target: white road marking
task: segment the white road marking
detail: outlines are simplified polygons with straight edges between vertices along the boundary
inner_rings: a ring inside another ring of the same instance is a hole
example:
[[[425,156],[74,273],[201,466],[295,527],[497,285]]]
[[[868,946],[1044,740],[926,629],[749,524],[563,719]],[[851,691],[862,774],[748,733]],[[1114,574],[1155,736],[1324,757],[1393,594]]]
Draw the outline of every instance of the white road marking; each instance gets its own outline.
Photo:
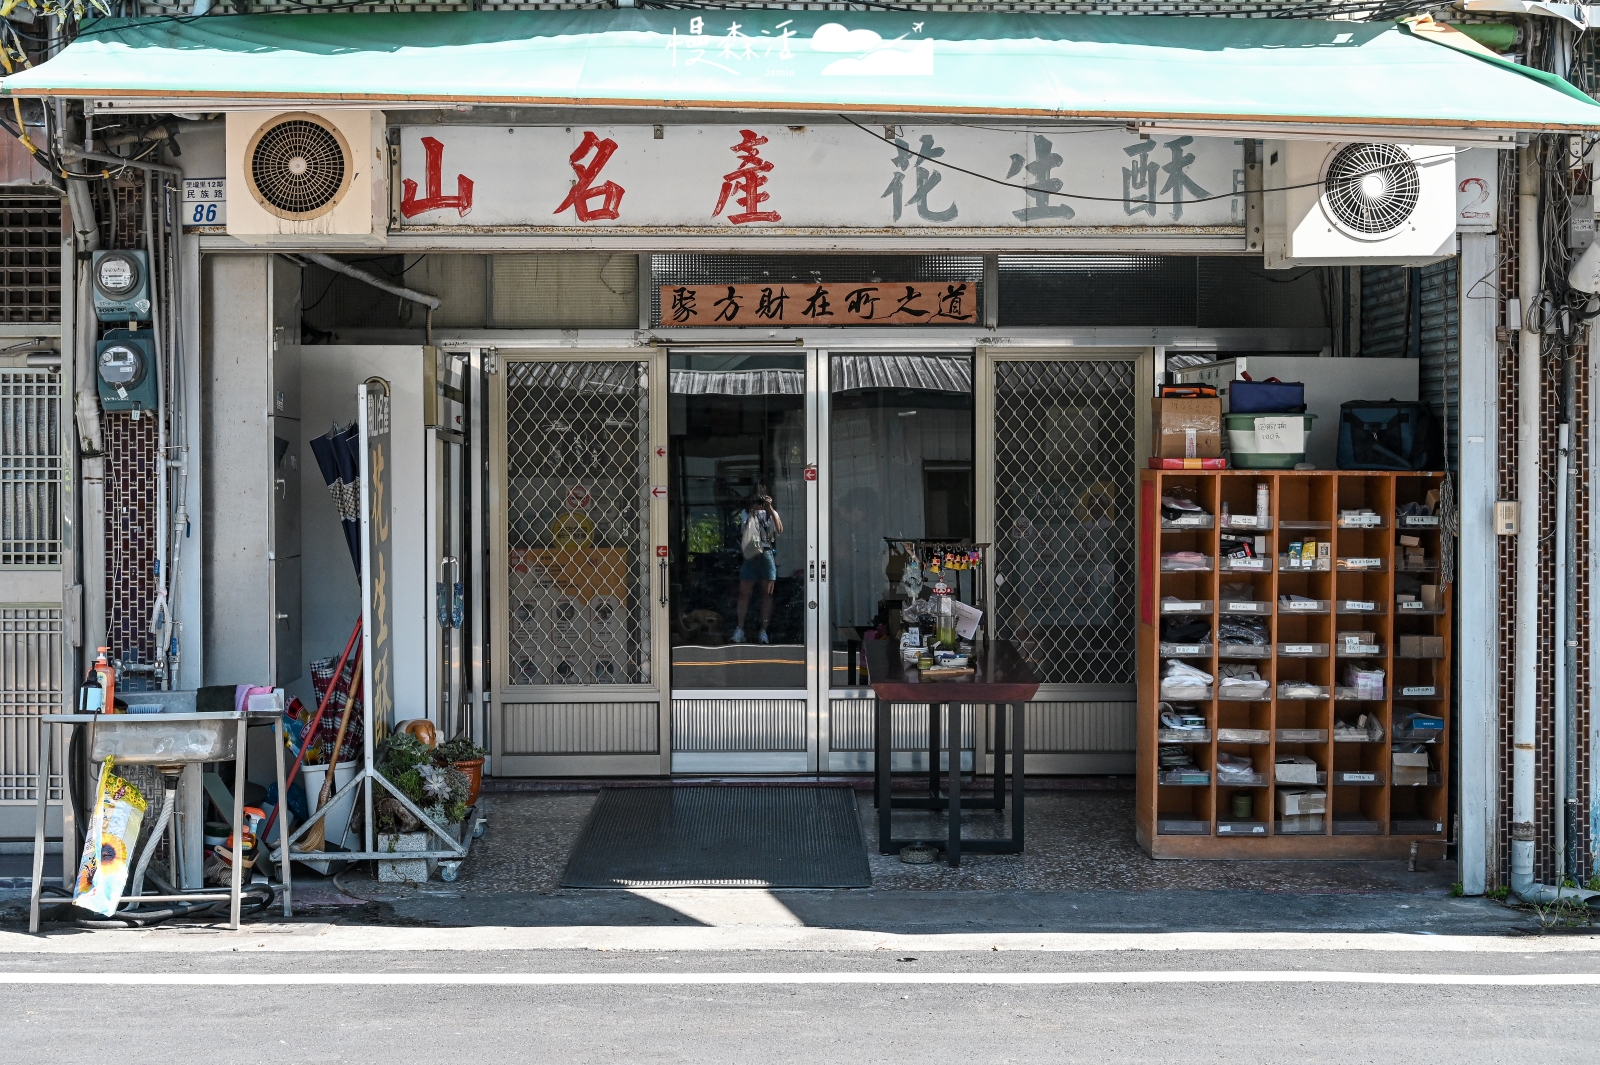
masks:
[[[1335,984],[1500,987],[1600,986],[1600,973],[1508,974],[1459,974],[1273,970],[972,973],[950,972],[885,972],[525,973],[325,973],[261,974],[239,973],[0,973],[0,985],[299,987],[310,985],[367,986],[662,986],[691,985],[963,985],[1046,986],[1136,984]]]

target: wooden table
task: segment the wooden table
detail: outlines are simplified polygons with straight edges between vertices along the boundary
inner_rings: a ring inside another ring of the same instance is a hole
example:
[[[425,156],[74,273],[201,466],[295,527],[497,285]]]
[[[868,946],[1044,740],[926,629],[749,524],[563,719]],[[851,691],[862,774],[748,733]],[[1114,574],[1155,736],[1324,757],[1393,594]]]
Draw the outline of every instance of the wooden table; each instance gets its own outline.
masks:
[[[862,644],[875,698],[875,801],[878,812],[880,853],[889,854],[916,842],[941,848],[950,866],[959,866],[962,849],[975,853],[1020,853],[1023,849],[1025,707],[1037,695],[1039,680],[1009,641],[990,641],[972,655],[974,675],[923,681],[916,666],[902,662],[898,647],[887,641],[872,640]],[[993,797],[966,801],[967,808],[1004,810],[1007,775],[1012,795],[1012,826],[1010,839],[964,839],[961,835],[961,709],[964,704],[995,705]],[[929,709],[927,796],[895,798],[891,793],[892,703],[926,703]],[[948,810],[948,833],[945,839],[895,839],[891,831],[892,812],[897,809]],[[939,789],[940,709],[946,713],[949,756],[944,793]],[[1015,749],[1007,766],[1007,713]]]

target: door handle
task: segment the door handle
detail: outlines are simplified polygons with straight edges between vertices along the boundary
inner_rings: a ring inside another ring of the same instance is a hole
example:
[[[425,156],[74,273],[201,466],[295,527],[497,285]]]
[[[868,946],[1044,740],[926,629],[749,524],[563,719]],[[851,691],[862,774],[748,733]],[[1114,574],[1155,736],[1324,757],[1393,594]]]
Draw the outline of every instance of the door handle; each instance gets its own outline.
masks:
[[[666,557],[661,557],[659,561],[659,602],[662,607],[668,606],[668,572],[669,562]]]
[[[827,561],[822,559],[820,566],[821,582],[825,583],[827,579]]]
[[[275,481],[275,487],[278,493],[286,500],[287,496],[286,479],[278,477]]]
[[[817,578],[816,563],[814,559],[808,564],[809,574],[809,579],[811,582],[815,582]]]

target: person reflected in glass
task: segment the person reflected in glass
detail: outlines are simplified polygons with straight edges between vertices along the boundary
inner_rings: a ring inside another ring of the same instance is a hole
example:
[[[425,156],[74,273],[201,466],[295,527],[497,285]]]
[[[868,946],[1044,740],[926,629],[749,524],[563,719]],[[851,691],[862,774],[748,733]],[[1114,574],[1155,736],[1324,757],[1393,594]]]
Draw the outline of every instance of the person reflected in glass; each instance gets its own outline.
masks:
[[[734,644],[747,641],[744,628],[752,596],[759,585],[761,590],[759,644],[769,643],[768,628],[772,613],[777,570],[775,557],[777,538],[785,529],[765,484],[757,484],[748,505],[740,514],[740,544],[743,560],[741,567],[737,611],[737,625],[732,638]]]

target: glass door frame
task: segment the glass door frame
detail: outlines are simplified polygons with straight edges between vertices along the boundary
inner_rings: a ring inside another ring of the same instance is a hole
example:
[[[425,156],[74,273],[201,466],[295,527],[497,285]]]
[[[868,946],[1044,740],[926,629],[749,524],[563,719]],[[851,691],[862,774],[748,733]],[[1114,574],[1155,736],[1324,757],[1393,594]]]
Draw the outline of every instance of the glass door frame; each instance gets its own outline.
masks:
[[[666,361],[669,356],[763,354],[803,355],[805,370],[805,458],[804,462],[806,615],[802,628],[806,647],[805,686],[793,688],[730,688],[702,689],[669,687],[672,706],[682,702],[709,700],[804,700],[806,744],[803,761],[793,752],[742,751],[711,754],[673,751],[673,772],[680,775],[761,773],[782,774],[817,774],[826,723],[818,688],[825,684],[825,603],[819,589],[819,574],[827,571],[822,545],[823,462],[821,456],[826,434],[826,353],[817,348],[787,344],[686,342],[659,349],[664,383],[667,376]],[[670,649],[662,661],[669,673],[663,684],[670,684]],[[660,539],[667,540],[664,502]],[[665,743],[670,748],[676,730],[668,728]],[[666,440],[666,415],[660,421],[663,444]],[[663,632],[670,622],[663,618]]]

